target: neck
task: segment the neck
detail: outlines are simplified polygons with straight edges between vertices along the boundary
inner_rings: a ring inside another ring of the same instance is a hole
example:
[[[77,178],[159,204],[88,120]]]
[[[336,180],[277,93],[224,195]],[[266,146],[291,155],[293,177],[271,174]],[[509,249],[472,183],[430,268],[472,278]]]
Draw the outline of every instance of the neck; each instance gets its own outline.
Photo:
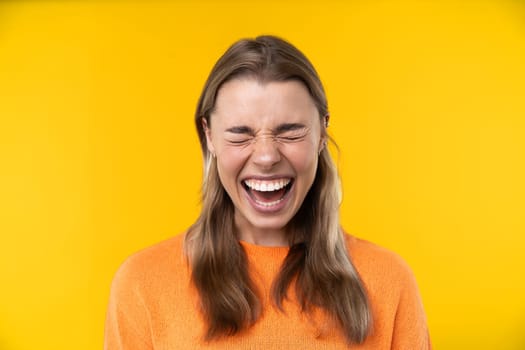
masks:
[[[239,231],[239,239],[246,242],[253,244],[262,246],[277,247],[282,247],[289,246],[289,242],[284,235],[271,232],[264,230],[264,232],[242,231]]]
[[[277,247],[285,247],[289,246],[289,241],[285,229],[270,229],[251,227],[253,226],[247,227],[249,225],[243,225],[239,223],[239,220],[236,220],[236,227],[238,234],[238,238],[243,241],[253,244],[262,246]]]

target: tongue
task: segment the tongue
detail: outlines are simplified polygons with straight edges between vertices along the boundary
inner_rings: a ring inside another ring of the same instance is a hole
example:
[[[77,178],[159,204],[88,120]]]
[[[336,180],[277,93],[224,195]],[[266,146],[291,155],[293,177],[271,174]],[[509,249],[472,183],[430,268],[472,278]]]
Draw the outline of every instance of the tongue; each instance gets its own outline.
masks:
[[[251,195],[257,200],[261,202],[272,202],[280,199],[284,196],[285,190],[284,188],[276,191],[269,191],[261,192],[263,191],[250,190]]]

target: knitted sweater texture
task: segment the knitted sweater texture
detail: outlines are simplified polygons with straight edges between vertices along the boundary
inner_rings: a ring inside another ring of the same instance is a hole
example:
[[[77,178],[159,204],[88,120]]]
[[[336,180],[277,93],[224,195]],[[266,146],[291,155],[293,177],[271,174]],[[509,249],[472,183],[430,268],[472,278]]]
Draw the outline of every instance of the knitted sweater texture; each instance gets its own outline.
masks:
[[[134,254],[122,264],[113,281],[108,308],[105,333],[105,350],[140,350],[215,349],[368,349],[423,350],[431,348],[425,315],[414,276],[404,261],[392,252],[351,236],[347,236],[347,243],[352,261],[364,283],[372,309],[373,327],[370,335],[363,344],[348,344],[337,326],[320,309],[309,316],[301,313],[297,304],[292,300],[284,300],[284,312],[277,310],[272,304],[270,298],[270,287],[288,251],[287,247],[267,247],[241,242],[249,258],[249,269],[263,297],[263,314],[254,326],[241,334],[206,343],[202,338],[205,326],[197,307],[199,297],[190,282],[190,271],[182,251],[183,235],[179,235]]]

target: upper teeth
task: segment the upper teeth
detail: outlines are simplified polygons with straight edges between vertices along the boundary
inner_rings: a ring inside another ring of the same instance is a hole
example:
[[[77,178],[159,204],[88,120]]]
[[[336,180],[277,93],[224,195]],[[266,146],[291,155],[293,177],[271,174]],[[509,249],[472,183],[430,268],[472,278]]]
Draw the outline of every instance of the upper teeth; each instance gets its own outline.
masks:
[[[260,180],[248,179],[243,182],[250,188],[257,191],[265,192],[272,191],[276,191],[281,189],[289,184],[291,180],[289,179],[283,179],[266,181]]]

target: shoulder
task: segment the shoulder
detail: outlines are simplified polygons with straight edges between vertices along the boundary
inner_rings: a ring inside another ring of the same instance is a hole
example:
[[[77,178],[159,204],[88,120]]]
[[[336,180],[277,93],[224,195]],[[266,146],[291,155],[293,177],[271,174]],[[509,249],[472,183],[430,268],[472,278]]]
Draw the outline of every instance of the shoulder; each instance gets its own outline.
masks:
[[[371,305],[374,321],[374,337],[385,338],[392,349],[431,349],[425,312],[414,274],[406,262],[396,253],[365,240],[347,235],[345,237],[350,257],[367,290],[367,294]]]
[[[185,260],[182,251],[182,244],[184,235],[179,235],[156,244],[131,255],[121,264],[114,277],[112,282],[106,317],[105,348],[110,349],[136,349],[141,348],[154,349],[151,344],[152,336],[152,325],[157,319],[165,316],[164,309],[169,310],[165,305],[173,305],[174,295],[177,296],[180,280],[172,276],[182,276],[186,273]]]
[[[416,285],[415,280],[412,270],[402,257],[392,251],[370,242],[345,233],[345,238],[350,257],[353,263],[364,283],[370,288],[388,288],[393,291],[393,290]]]
[[[183,252],[183,246],[184,234],[180,234],[141,250],[129,256],[120,266],[115,274],[112,285],[112,289],[125,289],[136,288],[146,284],[154,284],[162,281],[167,277],[174,274],[179,274],[186,269],[186,261]]]

